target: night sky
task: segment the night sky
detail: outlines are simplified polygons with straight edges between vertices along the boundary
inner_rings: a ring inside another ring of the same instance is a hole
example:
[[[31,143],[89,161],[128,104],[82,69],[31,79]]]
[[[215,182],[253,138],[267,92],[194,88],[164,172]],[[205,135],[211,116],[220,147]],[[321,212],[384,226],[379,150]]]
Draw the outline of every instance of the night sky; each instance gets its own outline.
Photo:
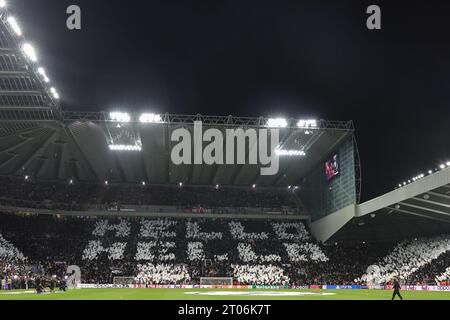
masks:
[[[113,109],[191,114],[250,116],[276,116],[338,120],[354,120],[362,162],[364,201],[391,190],[401,182],[450,160],[450,1],[347,1],[343,0],[275,1],[235,1],[51,0],[8,0],[11,11],[15,13],[27,39],[37,47],[40,60],[62,97],[63,108],[73,110],[109,111]],[[72,4],[80,5],[82,12],[82,31],[69,31],[66,27],[66,7]],[[372,3],[382,8],[382,31],[369,31],[366,27],[366,8]]]

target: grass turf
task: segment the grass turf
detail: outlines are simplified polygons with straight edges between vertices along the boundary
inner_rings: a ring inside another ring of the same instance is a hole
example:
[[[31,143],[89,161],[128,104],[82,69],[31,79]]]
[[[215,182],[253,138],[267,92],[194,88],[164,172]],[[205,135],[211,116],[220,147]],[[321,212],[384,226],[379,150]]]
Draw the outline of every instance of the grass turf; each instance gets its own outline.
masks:
[[[320,290],[243,290],[195,289],[81,289],[77,290],[70,290],[64,293],[58,293],[37,295],[30,290],[26,291],[12,291],[10,292],[0,291],[0,300],[390,300],[392,296],[392,291],[366,290],[328,290],[324,291]],[[405,300],[450,300],[450,292],[410,291],[403,291],[402,294]],[[265,292],[288,293],[300,292],[313,293],[332,293],[335,295],[289,296],[250,296],[246,294],[255,292]],[[185,293],[194,292],[216,292],[221,291],[220,295],[207,296],[201,295],[190,295]],[[243,295],[226,295],[231,292],[238,292]]]

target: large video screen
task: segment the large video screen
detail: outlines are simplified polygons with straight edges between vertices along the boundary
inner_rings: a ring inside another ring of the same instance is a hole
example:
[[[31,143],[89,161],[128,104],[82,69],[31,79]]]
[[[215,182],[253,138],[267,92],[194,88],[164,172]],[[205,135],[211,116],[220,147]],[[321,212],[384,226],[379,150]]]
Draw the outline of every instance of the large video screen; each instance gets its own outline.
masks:
[[[330,181],[338,175],[339,175],[340,171],[339,162],[339,155],[337,154],[335,154],[330,160],[326,161],[325,166],[325,173],[327,181]]]

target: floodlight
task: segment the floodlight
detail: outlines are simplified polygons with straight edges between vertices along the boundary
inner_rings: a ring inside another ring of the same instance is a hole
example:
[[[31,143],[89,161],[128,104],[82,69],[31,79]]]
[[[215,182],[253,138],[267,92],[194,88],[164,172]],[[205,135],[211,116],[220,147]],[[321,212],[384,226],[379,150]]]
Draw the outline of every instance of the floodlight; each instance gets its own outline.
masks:
[[[162,122],[162,118],[161,115],[157,114],[149,113],[145,113],[140,116],[140,122],[143,123],[160,123]]]
[[[22,36],[22,32],[21,29],[18,24],[16,19],[13,17],[11,16],[7,18],[7,21],[10,26],[16,34],[18,36]],[[0,6],[1,8],[1,3]]]
[[[129,151],[138,152],[142,151],[142,147],[139,145],[119,145],[113,144],[108,146],[111,151]]]
[[[318,127],[317,120],[299,120],[297,124],[297,127],[300,128],[308,129],[312,128],[316,128]]]
[[[282,118],[271,118],[273,119],[268,119],[267,126],[267,127],[272,128],[286,128],[288,125],[288,123],[286,119]]]
[[[110,114],[110,119],[117,122],[123,123],[127,123],[131,121],[131,118],[129,114],[128,113],[118,112],[113,112],[111,113]]]
[[[4,0],[0,0],[0,8],[2,8],[6,7],[6,1]]]
[[[306,153],[302,150],[284,150],[277,148],[275,151],[276,155],[281,156],[288,156],[293,157],[306,156]]]
[[[22,49],[26,56],[33,62],[37,62],[38,59],[37,58],[36,52],[34,48],[31,44],[27,43],[25,43],[24,45],[23,43]]]
[[[55,88],[53,86],[51,89],[50,87],[50,91],[55,99],[59,99],[60,97]]]
[[[44,68],[40,67],[38,68],[38,72],[43,78],[46,83],[50,82],[50,80],[47,76]]]

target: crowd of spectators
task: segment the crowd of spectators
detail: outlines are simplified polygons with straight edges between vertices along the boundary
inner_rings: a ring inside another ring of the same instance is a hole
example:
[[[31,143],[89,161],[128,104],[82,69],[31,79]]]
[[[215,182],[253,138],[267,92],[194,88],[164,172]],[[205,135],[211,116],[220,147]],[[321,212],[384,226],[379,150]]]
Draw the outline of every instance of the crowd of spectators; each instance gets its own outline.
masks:
[[[48,215],[25,215],[9,213],[0,213],[0,276],[7,287],[10,280],[12,287],[32,287],[33,279],[40,277],[62,276],[70,265],[80,266],[83,283],[109,284],[122,277],[132,278],[134,282],[146,285],[199,283],[201,277],[230,277],[238,284],[293,285],[346,285],[372,283],[374,274],[365,274],[369,265],[377,265],[379,269],[377,281],[389,282],[392,277],[400,276],[402,280],[416,283],[421,281],[430,282],[441,276],[442,282],[448,273],[450,242],[447,236],[405,242],[398,245],[388,244],[350,244],[340,243],[324,245],[313,240],[305,223],[279,220],[213,219],[183,219],[75,217]]]
[[[93,204],[98,203],[100,194],[97,186],[89,184],[82,185],[80,184],[58,183],[37,181],[29,177],[20,178],[12,177],[0,177],[0,204],[17,207],[47,209],[57,209],[74,211],[80,210],[87,204],[91,203]]]
[[[387,255],[377,263],[375,268],[369,273],[364,274],[361,278],[362,281],[378,284],[385,284],[396,278],[406,282],[409,280],[420,282],[429,280],[430,275],[426,276],[427,279],[419,278],[421,268],[424,275],[430,269],[429,265],[444,254],[450,251],[450,236],[446,235],[442,235],[434,238],[424,238],[405,241],[399,244]],[[409,278],[415,275],[412,279]]]
[[[189,284],[191,279],[189,274],[188,267],[183,264],[155,264],[150,263],[146,264],[138,264],[138,273],[136,277],[136,282],[139,284],[149,285],[154,284],[170,285],[177,284]]]
[[[233,272],[234,272],[233,276],[239,284],[250,285],[290,285],[290,280],[289,276],[285,274],[285,270],[278,266],[274,265],[244,264],[237,265],[232,265]]]
[[[441,283],[448,287],[450,280],[450,251],[447,251],[432,262],[425,265],[408,277],[407,282],[415,284],[422,285]]]
[[[31,177],[20,178],[16,177],[0,177],[0,205],[26,208],[55,209],[71,211],[78,211],[93,207],[103,210],[119,210],[126,206],[172,206],[184,211],[226,213],[231,210],[244,213],[246,208],[257,208],[287,212],[300,212],[297,202],[292,199],[292,190],[282,189],[246,188],[225,186],[221,187],[187,186],[131,185],[95,184],[70,181],[66,183],[36,180]]]
[[[440,275],[436,278],[440,283],[446,286],[450,286],[450,267],[447,267],[445,271]]]

